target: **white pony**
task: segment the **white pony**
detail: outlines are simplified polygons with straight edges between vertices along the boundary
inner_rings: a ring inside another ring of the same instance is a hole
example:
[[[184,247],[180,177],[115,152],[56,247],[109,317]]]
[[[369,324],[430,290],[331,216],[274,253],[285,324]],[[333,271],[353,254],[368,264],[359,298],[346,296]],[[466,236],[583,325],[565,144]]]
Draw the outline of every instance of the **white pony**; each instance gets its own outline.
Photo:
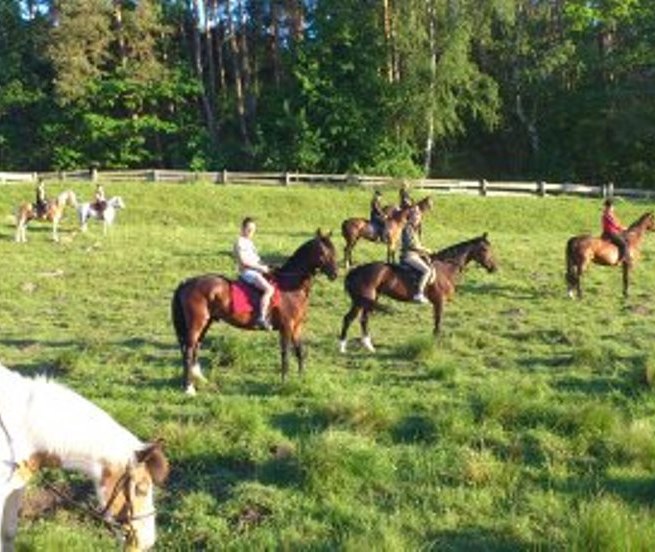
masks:
[[[61,467],[82,472],[94,481],[101,509],[90,512],[97,517],[102,517],[109,526],[121,530],[125,538],[125,547],[134,550],[144,550],[153,546],[155,541],[155,513],[153,497],[153,483],[162,483],[168,472],[168,464],[159,444],[145,444],[116,422],[105,412],[75,392],[44,377],[27,378],[0,365],[0,523],[1,535],[0,552],[13,552],[18,523],[18,511],[27,481],[40,467]]]
[[[94,218],[103,222],[103,234],[106,235],[109,227],[113,222],[115,218],[117,210],[125,208],[125,204],[120,196],[115,196],[107,200],[104,210],[99,211],[94,207],[94,203],[86,202],[79,205],[78,209],[78,213],[81,231],[85,232],[87,229],[87,223],[90,218]]]

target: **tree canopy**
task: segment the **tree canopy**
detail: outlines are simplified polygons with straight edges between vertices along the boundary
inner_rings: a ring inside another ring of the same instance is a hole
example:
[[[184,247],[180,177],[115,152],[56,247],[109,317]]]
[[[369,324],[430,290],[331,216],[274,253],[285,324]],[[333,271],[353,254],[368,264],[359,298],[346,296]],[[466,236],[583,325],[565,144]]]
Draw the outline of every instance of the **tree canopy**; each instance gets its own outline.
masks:
[[[387,174],[617,182],[646,188],[655,182],[655,112],[655,2],[647,0],[0,0],[0,169],[61,169],[97,164],[105,168],[188,167],[195,169],[267,169],[336,172],[353,171]]]

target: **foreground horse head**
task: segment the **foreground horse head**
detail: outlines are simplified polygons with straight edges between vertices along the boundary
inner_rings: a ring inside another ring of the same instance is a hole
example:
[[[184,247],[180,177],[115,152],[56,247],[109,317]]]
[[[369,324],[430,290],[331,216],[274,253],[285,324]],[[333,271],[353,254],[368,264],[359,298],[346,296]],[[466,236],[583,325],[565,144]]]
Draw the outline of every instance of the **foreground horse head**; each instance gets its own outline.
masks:
[[[375,352],[368,328],[368,321],[370,313],[376,310],[386,310],[377,304],[378,296],[383,295],[396,300],[410,302],[416,293],[417,278],[414,272],[402,266],[387,264],[378,262],[358,266],[346,275],[345,288],[351,299],[351,307],[343,319],[340,341],[340,352],[346,352],[348,330],[353,321],[359,316],[362,333],[362,345],[371,352]],[[434,335],[439,334],[444,304],[455,292],[458,279],[466,266],[471,262],[475,262],[490,272],[496,272],[497,266],[487,234],[456,244],[431,255],[430,260],[433,270],[433,276],[425,289],[425,295],[433,305],[434,319]]]
[[[581,279],[583,274],[592,263],[604,266],[622,266],[623,296],[628,297],[629,287],[629,274],[639,256],[642,243],[647,233],[655,230],[655,217],[650,210],[643,214],[627,228],[624,234],[631,260],[629,263],[619,261],[619,254],[617,246],[605,239],[588,235],[573,236],[567,241],[566,250],[566,278],[568,295],[572,298],[582,298]]]
[[[133,550],[145,550],[153,546],[155,541],[155,514],[153,484],[162,484],[168,472],[168,463],[159,444],[145,444],[116,422],[106,413],[73,391],[44,378],[26,378],[0,365],[0,482],[0,521],[2,537],[2,549],[11,550],[18,526],[18,512],[25,487],[30,476],[44,467],[61,467],[82,472],[94,481],[100,509],[85,508],[94,518],[103,520],[108,527],[123,534],[126,546]]]
[[[207,274],[188,279],[179,284],[174,293],[171,305],[173,323],[182,356],[185,392],[195,394],[195,382],[204,380],[198,361],[198,351],[204,336],[213,322],[222,320],[233,326],[244,329],[255,329],[257,317],[254,310],[240,310],[236,308],[232,293],[236,283],[223,275]],[[284,381],[288,371],[288,354],[292,345],[297,360],[299,374],[304,370],[304,347],[302,336],[304,321],[308,307],[312,280],[318,272],[323,273],[331,280],[336,279],[338,274],[336,254],[330,235],[318,230],[313,238],[302,244],[274,274],[273,279],[279,292],[279,300],[270,306],[270,316],[273,327],[279,331],[281,356],[281,374]]]

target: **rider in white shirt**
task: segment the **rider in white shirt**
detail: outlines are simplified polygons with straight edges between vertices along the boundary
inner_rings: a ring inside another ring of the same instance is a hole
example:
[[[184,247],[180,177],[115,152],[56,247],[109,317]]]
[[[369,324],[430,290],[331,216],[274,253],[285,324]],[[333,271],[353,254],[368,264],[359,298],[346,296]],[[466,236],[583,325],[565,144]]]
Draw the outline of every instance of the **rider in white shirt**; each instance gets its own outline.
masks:
[[[256,229],[255,221],[251,217],[246,217],[242,222],[240,234],[234,246],[234,251],[237,261],[241,280],[253,285],[263,292],[261,296],[259,317],[257,321],[258,326],[267,329],[272,329],[271,325],[268,319],[268,310],[274,291],[274,286],[263,276],[271,271],[269,267],[262,263],[252,239]]]

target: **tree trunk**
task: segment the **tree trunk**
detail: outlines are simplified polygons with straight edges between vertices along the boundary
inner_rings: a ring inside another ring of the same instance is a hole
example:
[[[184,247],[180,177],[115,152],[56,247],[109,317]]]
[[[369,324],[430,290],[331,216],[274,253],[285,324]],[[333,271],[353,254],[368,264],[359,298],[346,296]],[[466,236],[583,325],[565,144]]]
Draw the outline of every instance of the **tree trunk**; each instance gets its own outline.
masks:
[[[429,92],[427,111],[427,133],[424,157],[424,174],[427,178],[430,173],[432,161],[432,156],[434,144],[434,96],[436,84],[437,62],[435,19],[434,8],[431,0],[427,5],[428,15],[428,39],[429,43],[430,79]]]
[[[227,23],[228,37],[231,53],[231,60],[233,69],[235,90],[239,127],[243,145],[246,150],[251,151],[251,145],[247,131],[245,102],[243,90],[240,57],[240,51],[236,33],[237,33],[232,16],[232,4],[231,0],[226,0],[227,12]]]

